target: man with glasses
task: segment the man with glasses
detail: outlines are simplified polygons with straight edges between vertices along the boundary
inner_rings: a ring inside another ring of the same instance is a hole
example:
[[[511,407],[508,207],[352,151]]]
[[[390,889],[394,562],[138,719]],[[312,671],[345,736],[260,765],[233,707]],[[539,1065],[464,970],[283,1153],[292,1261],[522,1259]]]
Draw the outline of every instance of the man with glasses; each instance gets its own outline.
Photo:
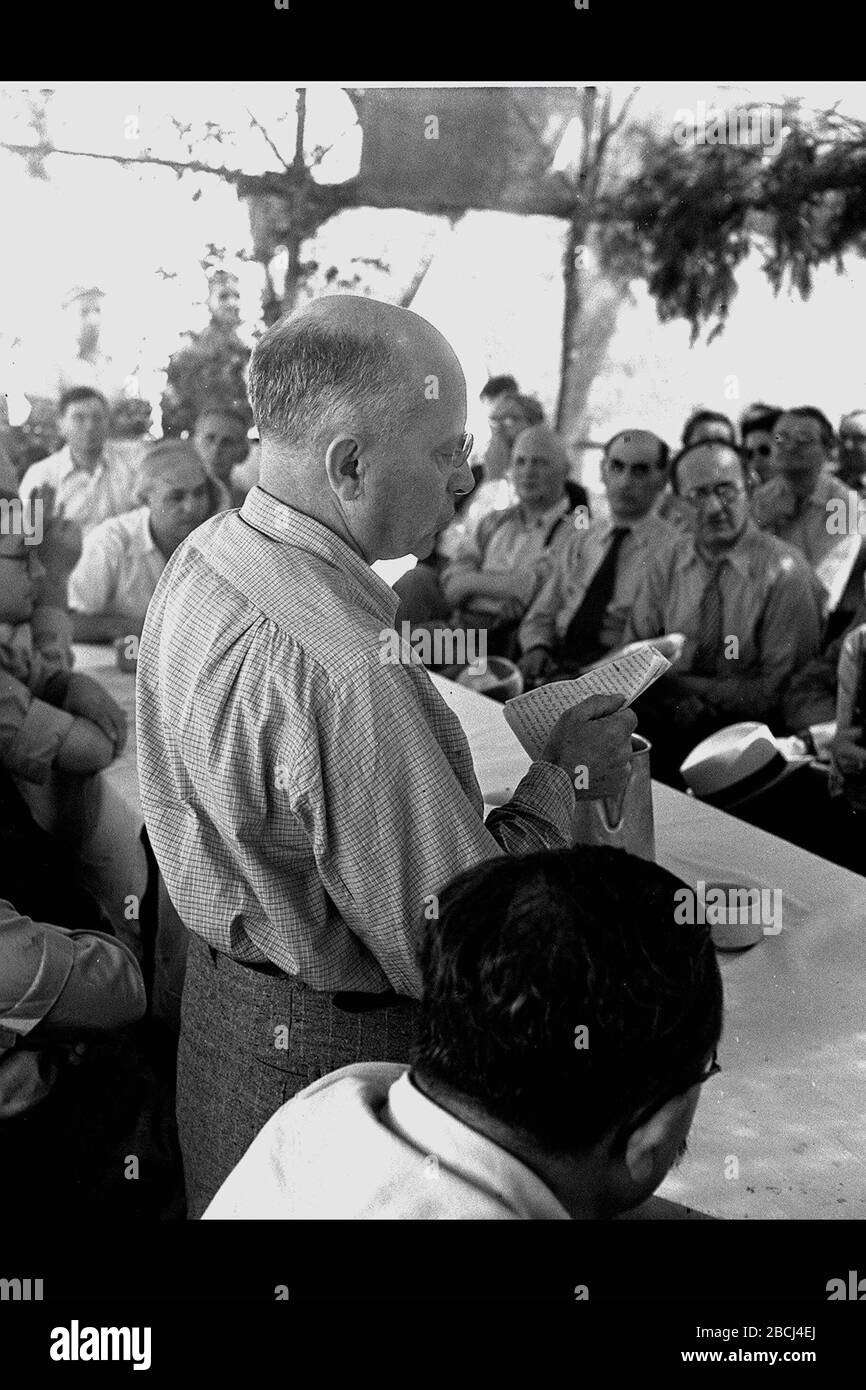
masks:
[[[190,935],[178,1057],[178,1118],[191,1216],[197,1217],[267,1119],[287,1098],[333,1068],[362,1061],[406,1062],[422,984],[415,950],[442,884],[457,872],[494,857],[571,844],[576,798],[620,793],[627,781],[635,717],[615,699],[586,700],[565,715],[509,802],[485,819],[466,735],[414,652],[395,629],[398,597],[370,566],[377,560],[427,554],[471,481],[464,376],[452,348],[430,323],[410,311],[360,296],[322,296],[276,324],[259,340],[250,363],[250,392],[262,445],[261,476],[241,507],[208,520],[180,545],[167,565],[148,610],[139,651],[137,725],[142,804],[149,836],[169,895]],[[588,766],[588,788],[574,774]]]
[[[653,776],[680,787],[679,766],[692,747],[717,729],[744,720],[777,721],[779,702],[789,678],[819,652],[822,624],[820,589],[808,565],[795,549],[758,530],[750,516],[745,463],[736,447],[718,442],[708,442],[684,448],[672,464],[672,482],[695,512],[695,531],[676,547],[652,555],[624,635],[626,641],[682,632],[687,639],[680,661],[635,703],[639,731],[651,741]]]
[[[601,471],[612,518],[572,527],[548,578],[529,609],[519,629],[520,667],[529,686],[576,673],[622,643],[625,625],[652,552],[677,543],[678,530],[655,513],[655,504],[667,480],[668,447],[657,435],[643,430],[623,430],[613,437],[606,447]]]
[[[752,501],[753,517],[760,527],[801,550],[812,567],[816,570],[838,542],[840,535],[827,525],[836,508],[832,504],[841,499],[847,511],[851,497],[856,511],[856,494],[829,470],[835,440],[832,426],[820,410],[807,406],[788,410],[779,417],[774,432],[773,477],[755,492]]]
[[[703,1084],[720,1071],[716,1055],[723,1022],[722,980],[707,926],[678,924],[674,897],[684,886],[668,871],[613,849],[583,848],[489,861],[463,873],[442,890],[437,917],[427,925],[421,950],[422,994],[418,1033],[411,1066],[380,1063],[344,1068],[293,1098],[267,1124],[207,1210],[206,1219],[594,1220],[687,1218],[690,1209],[650,1196],[683,1157]]]

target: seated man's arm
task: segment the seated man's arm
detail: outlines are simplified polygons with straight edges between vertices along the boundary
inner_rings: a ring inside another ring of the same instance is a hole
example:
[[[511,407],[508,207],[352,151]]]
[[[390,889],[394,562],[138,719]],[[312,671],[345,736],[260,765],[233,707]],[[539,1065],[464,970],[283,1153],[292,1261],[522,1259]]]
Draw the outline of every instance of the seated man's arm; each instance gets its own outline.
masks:
[[[147,1000],[140,968],[130,950],[107,933],[72,931],[52,923],[37,922],[18,913],[12,904],[0,900],[0,930],[3,940],[2,1024],[32,1046],[75,1039],[88,1032],[104,1032],[130,1024],[143,1017]]]
[[[521,651],[524,655],[534,647],[545,647],[553,651],[557,645],[556,618],[564,602],[563,582],[565,567],[569,563],[570,549],[565,549],[558,554],[552,571],[535,596],[518,630],[518,640]]]
[[[75,642],[110,642],[127,635],[140,636],[143,622],[116,611],[116,594],[123,561],[123,548],[110,526],[99,525],[85,538],[82,556],[69,578],[69,601]]]

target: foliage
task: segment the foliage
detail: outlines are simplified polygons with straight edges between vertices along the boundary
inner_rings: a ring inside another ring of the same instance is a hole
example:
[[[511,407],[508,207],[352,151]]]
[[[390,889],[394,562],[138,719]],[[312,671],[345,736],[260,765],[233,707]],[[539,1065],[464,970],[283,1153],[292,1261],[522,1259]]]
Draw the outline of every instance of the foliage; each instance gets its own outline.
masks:
[[[815,267],[830,261],[841,271],[844,253],[866,254],[866,123],[841,116],[835,111],[808,113],[793,103],[776,109],[780,139],[767,147],[751,142],[678,144],[645,130],[639,171],[604,199],[600,206],[599,240],[607,268],[645,279],[663,322],[682,316],[691,326],[693,343],[703,327],[711,326],[710,342],[722,329],[737,291],[736,270],[755,245],[762,251],[764,271],[777,294],[787,280],[805,298],[810,295]]]

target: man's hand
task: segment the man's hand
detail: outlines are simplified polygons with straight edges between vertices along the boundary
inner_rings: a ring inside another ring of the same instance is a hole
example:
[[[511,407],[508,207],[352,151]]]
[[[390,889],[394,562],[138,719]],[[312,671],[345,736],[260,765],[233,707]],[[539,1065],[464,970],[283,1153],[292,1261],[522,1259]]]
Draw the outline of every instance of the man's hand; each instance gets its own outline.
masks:
[[[71,673],[63,707],[66,711],[88,719],[98,727],[114,745],[116,755],[122,751],[127,739],[127,723],[125,713],[95,679],[80,673]]]
[[[563,767],[577,784],[574,795],[580,800],[592,800],[604,797],[616,797],[624,793],[631,767],[631,736],[637,725],[637,718],[631,709],[625,708],[624,697],[594,694],[562,715],[555,726],[542,755],[542,760]],[[584,773],[577,776],[578,768]]]
[[[42,564],[49,573],[67,577],[75,567],[82,554],[82,530],[74,521],[52,516],[48,521],[43,521],[43,540],[38,552]]]
[[[544,678],[552,672],[554,668],[553,656],[549,649],[540,646],[536,646],[527,651],[520,659],[518,664],[528,688],[542,682]]]

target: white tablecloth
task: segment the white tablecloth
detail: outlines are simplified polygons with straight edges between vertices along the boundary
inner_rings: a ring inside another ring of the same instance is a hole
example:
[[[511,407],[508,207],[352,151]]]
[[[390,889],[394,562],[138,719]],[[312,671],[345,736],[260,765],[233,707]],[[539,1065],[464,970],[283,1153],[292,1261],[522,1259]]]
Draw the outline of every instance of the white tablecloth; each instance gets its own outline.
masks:
[[[661,784],[653,784],[657,861],[689,883],[723,881],[782,890],[782,931],[743,953],[718,953],[725,987],[726,1023],[719,1054],[723,1073],[705,1085],[683,1164],[664,1183],[659,1194],[725,1218],[866,1218],[866,880]],[[496,800],[519,782],[531,762],[506,723],[502,705],[435,676],[434,683],[461,720],[469,741],[481,790]]]

